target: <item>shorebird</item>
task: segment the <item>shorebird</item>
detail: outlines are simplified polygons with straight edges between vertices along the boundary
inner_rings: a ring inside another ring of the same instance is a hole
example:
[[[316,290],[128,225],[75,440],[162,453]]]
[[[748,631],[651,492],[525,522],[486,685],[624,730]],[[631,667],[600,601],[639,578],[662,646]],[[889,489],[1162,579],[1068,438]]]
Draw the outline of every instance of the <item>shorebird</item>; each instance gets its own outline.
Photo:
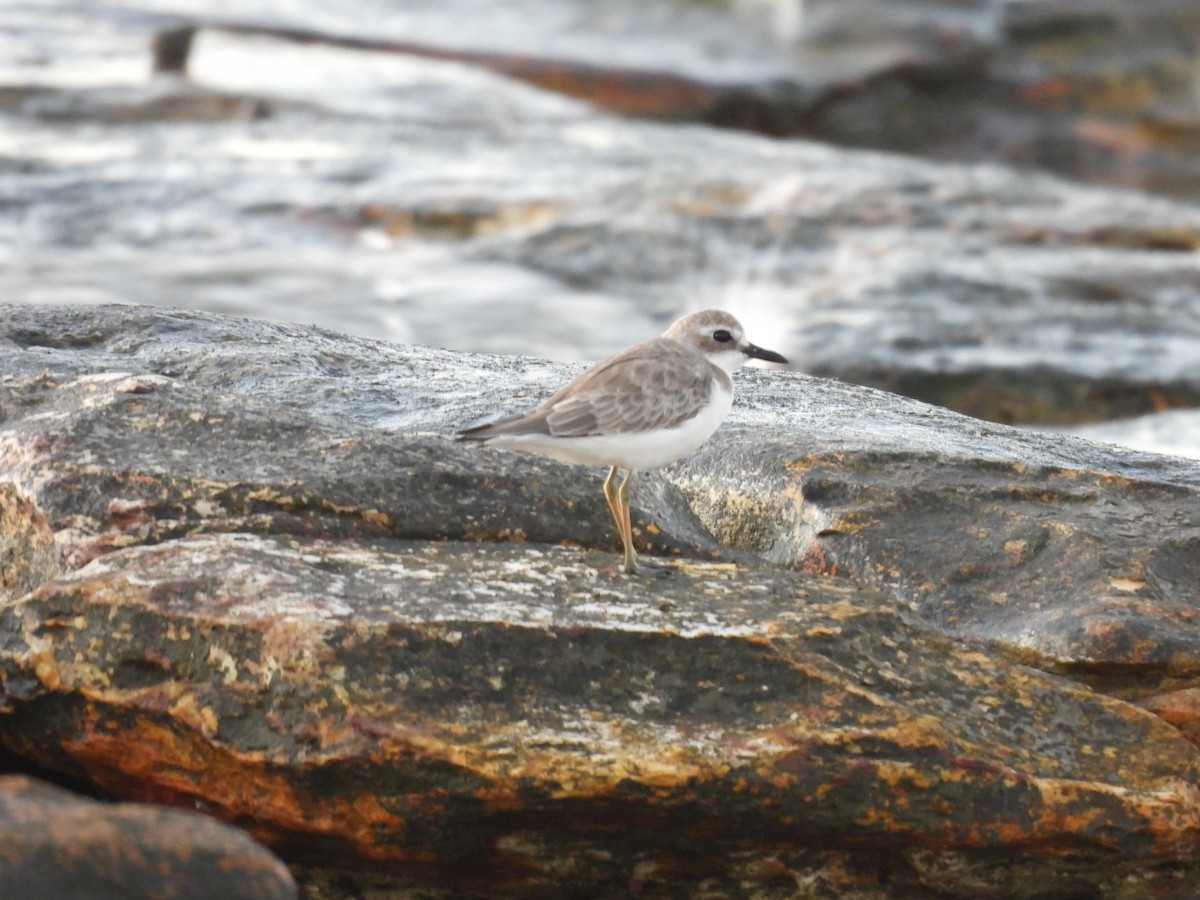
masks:
[[[733,396],[732,374],[751,358],[786,364],[784,356],[749,343],[738,320],[722,310],[705,310],[678,319],[661,336],[639,344],[599,362],[532,409],[467,427],[458,433],[460,439],[542,454],[569,463],[610,467],[602,489],[624,545],[623,569],[630,574],[638,571],[638,558],[634,548],[628,496],[630,484],[636,472],[662,467],[695,451],[715,432],[731,408]],[[626,472],[617,485],[618,473]]]

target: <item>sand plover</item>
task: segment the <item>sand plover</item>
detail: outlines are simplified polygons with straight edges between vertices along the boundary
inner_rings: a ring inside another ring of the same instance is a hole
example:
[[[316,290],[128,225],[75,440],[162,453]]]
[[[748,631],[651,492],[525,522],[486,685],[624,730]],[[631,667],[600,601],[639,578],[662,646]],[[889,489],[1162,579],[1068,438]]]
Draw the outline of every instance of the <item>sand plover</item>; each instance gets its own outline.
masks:
[[[535,408],[468,427],[458,433],[460,439],[534,452],[567,462],[610,467],[603,490],[624,545],[624,571],[637,572],[637,558],[633,545],[628,494],[631,480],[637,471],[661,467],[693,452],[715,432],[731,408],[734,388],[730,376],[751,358],[786,364],[785,357],[747,342],[741,324],[732,316],[720,310],[706,310],[678,319],[659,337],[636,345],[593,366]],[[627,472],[617,487],[618,470]]]

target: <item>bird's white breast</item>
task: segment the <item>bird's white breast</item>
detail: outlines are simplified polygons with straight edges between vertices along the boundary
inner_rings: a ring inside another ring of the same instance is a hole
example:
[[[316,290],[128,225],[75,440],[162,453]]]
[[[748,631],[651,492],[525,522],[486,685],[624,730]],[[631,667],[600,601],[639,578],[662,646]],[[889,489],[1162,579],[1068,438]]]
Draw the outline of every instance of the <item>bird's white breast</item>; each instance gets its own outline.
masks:
[[[640,432],[630,432],[572,437],[555,437],[539,434],[498,436],[489,440],[489,444],[535,452],[570,463],[618,467],[631,470],[644,470],[662,467],[695,451],[717,430],[732,406],[733,392],[723,384],[715,380],[708,401],[694,416],[675,428]]]

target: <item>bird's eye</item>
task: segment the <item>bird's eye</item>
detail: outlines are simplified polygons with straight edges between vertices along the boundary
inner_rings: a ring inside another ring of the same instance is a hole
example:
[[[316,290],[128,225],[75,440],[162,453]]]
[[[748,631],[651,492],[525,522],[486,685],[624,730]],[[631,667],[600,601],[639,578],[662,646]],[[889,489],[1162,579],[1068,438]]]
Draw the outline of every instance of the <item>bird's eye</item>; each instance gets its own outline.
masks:
[[[730,332],[724,329],[720,329],[713,332],[712,336],[714,340],[720,343],[725,343],[732,340],[732,336]]]

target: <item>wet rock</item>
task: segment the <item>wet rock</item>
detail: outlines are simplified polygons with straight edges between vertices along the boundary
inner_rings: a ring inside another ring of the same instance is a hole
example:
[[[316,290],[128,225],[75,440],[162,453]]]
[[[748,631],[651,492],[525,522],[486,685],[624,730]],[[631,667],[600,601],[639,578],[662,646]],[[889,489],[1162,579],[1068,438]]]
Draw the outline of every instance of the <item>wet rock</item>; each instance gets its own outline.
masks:
[[[945,159],[1002,162],[1053,171],[1080,180],[1143,188],[1192,199],[1200,198],[1200,111],[1191,75],[1200,53],[1198,13],[1187,0],[1168,0],[1131,9],[1120,0],[1035,4],[1022,0],[970,0],[962,3],[861,0],[855,3],[835,2],[718,5],[656,19],[635,12],[587,22],[589,41],[571,40],[570,14],[544,17],[516,32],[503,26],[503,11],[486,3],[473,6],[474,16],[497,27],[447,41],[436,20],[446,12],[412,16],[394,37],[363,33],[361,27],[308,29],[287,24],[199,19],[194,24],[235,32],[464,62],[624,114],[677,122],[693,122]],[[155,51],[178,44],[176,27],[160,34]]]
[[[997,161],[1053,171],[1079,180],[1136,187],[1191,199],[1200,196],[1197,131],[1200,114],[1189,76],[1199,53],[1196,7],[1186,2],[1145,3],[1134,10],[1118,1],[1049,3],[997,0],[959,5],[965,14],[948,22],[940,4],[824,4],[814,13],[830,22],[831,34],[815,30],[800,40],[806,51],[830,64],[842,55],[861,54],[877,64],[838,88],[804,122],[804,134],[839,143],[908,152],[944,159]]]
[[[295,885],[285,866],[241,832],[201,815],[130,803],[113,805],[90,800],[24,776],[0,776],[0,895],[23,900],[64,900],[71,897],[92,900],[125,900],[135,897],[145,900],[290,900],[297,896]]]
[[[96,312],[7,307],[0,341],[12,349],[0,387],[0,465],[8,478],[36,499],[11,515],[18,537],[47,518],[67,567],[76,567],[117,548],[207,531],[244,531],[336,537],[402,537],[549,542],[569,540],[583,546],[612,548],[618,540],[601,491],[603,472],[539,463],[500,452],[479,450],[412,426],[460,388],[444,354],[309,333],[315,342],[292,343],[303,332],[239,320],[129,308]],[[716,543],[671,483],[650,473],[639,480],[637,522],[649,550],[663,554],[735,559],[743,556]],[[25,584],[46,573],[15,557],[15,579]],[[418,374],[417,392],[395,403],[395,384]],[[403,432],[376,427],[384,416],[410,424]],[[533,392],[516,390],[506,402]]]
[[[843,575],[881,587],[911,603],[945,631],[1000,645],[1018,657],[1126,697],[1192,684],[1200,677],[1196,608],[1200,578],[1200,463],[1061,437],[1006,429],[926,406],[889,401],[850,386],[816,381],[792,387],[772,378],[767,395],[753,395],[757,404],[671,473],[718,539],[786,565]],[[734,510],[754,510],[753,528],[729,523]],[[783,434],[774,414],[785,406],[790,412]]]
[[[0,463],[52,528],[67,565],[74,568],[115,549],[197,533],[230,531],[337,538],[531,541],[613,549],[617,542],[599,487],[602,472],[449,440],[454,428],[487,413],[533,405],[569,374],[550,364],[397,347],[292,327],[138,307],[52,310],[13,306],[1,309],[0,341],[8,341]],[[887,588],[955,635],[991,640],[1049,666],[1077,672],[1130,672],[1146,684],[1195,674],[1191,613],[1200,566],[1200,463],[993,425],[858,387],[786,374],[741,372],[734,416],[698,454],[661,474],[646,473],[634,485],[634,515],[641,548],[660,555],[771,563],[841,573]]]
[[[788,878],[880,891],[886,884],[909,895],[1110,891],[1136,873],[1149,890],[1180,881],[1176,868],[1192,855],[1200,828],[1200,752],[1160,719],[1131,706],[950,641],[874,591],[782,570],[681,562],[666,576],[646,581],[605,573],[606,555],[524,545],[339,540],[208,534],[113,552],[9,605],[2,614],[9,644],[0,659],[8,714],[0,717],[0,739],[42,765],[77,770],[113,794],[202,807],[244,825],[292,859],[335,865],[358,859],[467,892],[543,897],[548,891],[653,892],[669,888],[745,897]]]
[[[120,126],[192,122],[203,123],[262,119],[272,114],[272,106],[257,97],[194,89],[184,83],[167,83],[163,82],[150,89],[99,89],[68,92],[37,90],[28,92],[19,98],[19,107],[22,114],[43,122],[88,123],[95,125]]]
[[[300,327],[138,307],[48,308],[0,307],[0,473],[25,500],[5,529],[52,530],[67,571],[20,570],[29,591],[0,607],[0,744],[14,757],[82,779],[118,797],[201,807],[244,827],[308,871],[313,888],[389,877],[442,892],[535,897],[567,889],[622,893],[681,890],[745,897],[808,882],[832,893],[918,897],[1195,891],[1200,809],[1194,692],[1200,681],[1192,612],[1200,579],[1200,464],[983,423],[875,391],[784,372],[741,372],[731,421],[696,456],[638,484],[633,500],[639,549],[672,558],[666,573],[648,579],[622,577],[596,471],[455,443],[451,429],[483,413],[530,404],[574,370],[559,365],[394,346]],[[371,867],[378,875],[336,876],[346,865]]]

